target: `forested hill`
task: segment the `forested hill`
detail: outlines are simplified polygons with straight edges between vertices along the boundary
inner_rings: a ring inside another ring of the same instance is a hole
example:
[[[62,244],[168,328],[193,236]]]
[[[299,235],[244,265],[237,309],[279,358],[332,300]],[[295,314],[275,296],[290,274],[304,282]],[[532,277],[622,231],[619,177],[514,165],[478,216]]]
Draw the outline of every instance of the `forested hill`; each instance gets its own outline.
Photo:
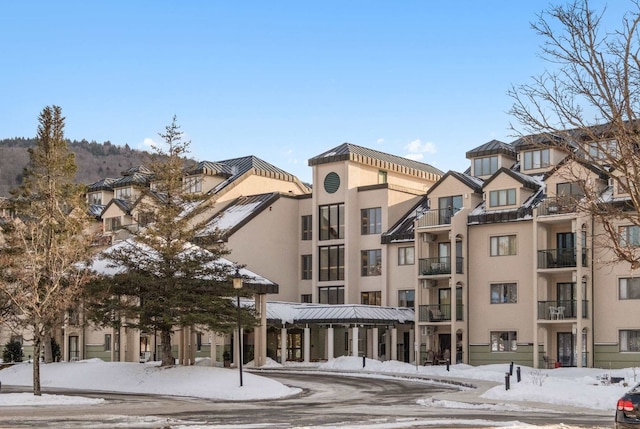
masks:
[[[78,170],[75,180],[79,183],[90,184],[102,178],[111,177],[119,177],[125,169],[142,164],[148,164],[151,156],[149,152],[131,149],[128,145],[122,146],[114,145],[107,141],[103,143],[91,142],[85,140],[77,141],[68,141],[69,148],[75,153]],[[32,138],[10,138],[0,140],[0,196],[9,196],[11,190],[21,183],[22,175],[29,158],[27,148],[35,146],[36,141]]]

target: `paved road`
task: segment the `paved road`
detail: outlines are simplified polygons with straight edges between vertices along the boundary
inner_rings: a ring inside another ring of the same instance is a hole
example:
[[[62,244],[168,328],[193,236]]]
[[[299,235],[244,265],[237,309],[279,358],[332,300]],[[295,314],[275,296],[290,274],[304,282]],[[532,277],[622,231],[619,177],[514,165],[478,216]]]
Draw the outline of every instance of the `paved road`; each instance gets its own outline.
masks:
[[[310,373],[270,372],[262,374],[291,386],[302,387],[303,394],[283,400],[245,402],[214,402],[202,399],[140,395],[98,394],[90,392],[72,392],[81,395],[107,398],[106,404],[89,407],[68,406],[58,407],[1,407],[0,412],[0,428],[134,428],[214,427],[219,428],[311,428],[323,426],[345,428],[386,428],[483,427],[478,421],[510,422],[517,421],[539,426],[562,423],[566,427],[613,427],[611,416],[606,413],[586,415],[580,412],[498,411],[487,409],[457,409],[420,406],[416,401],[436,395],[441,396],[454,390],[450,387],[400,379],[363,378]],[[11,388],[3,386],[2,391],[7,393]]]

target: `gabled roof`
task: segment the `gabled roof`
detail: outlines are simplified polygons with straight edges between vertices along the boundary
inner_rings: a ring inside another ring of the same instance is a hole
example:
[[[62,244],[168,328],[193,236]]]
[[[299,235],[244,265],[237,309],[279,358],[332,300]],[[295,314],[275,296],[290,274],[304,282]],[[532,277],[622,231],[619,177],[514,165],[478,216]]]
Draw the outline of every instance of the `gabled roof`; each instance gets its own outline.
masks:
[[[422,216],[423,213],[429,209],[429,198],[425,196],[420,199],[418,203],[411,208],[403,217],[386,232],[381,237],[381,244],[387,244],[396,241],[405,241],[414,240],[414,232],[415,220]]]
[[[435,180],[444,173],[440,170],[428,164],[374,150],[349,143],[344,143],[338,146],[312,158],[308,162],[309,166],[313,166],[328,163],[344,161],[353,161],[386,169],[396,171],[409,170],[404,173],[419,175],[416,173],[420,172],[424,175],[431,175],[430,179]],[[381,166],[380,162],[387,164]]]
[[[153,172],[148,168],[143,165],[137,165],[139,166],[134,166],[120,173],[124,176],[130,176],[136,174],[140,174],[149,176],[153,174]]]
[[[216,229],[223,233],[224,240],[226,239],[238,230],[252,219],[279,199],[281,195],[278,192],[268,193],[250,196],[240,196],[213,217],[197,235],[200,237],[212,234]]]
[[[450,170],[445,174],[432,186],[431,186],[427,192],[427,196],[429,194],[449,177],[453,177],[468,187],[472,190],[477,193],[481,193],[484,181],[482,179],[469,175],[471,174],[461,173],[451,170]]]
[[[195,165],[190,167],[185,168],[185,174],[188,175],[204,174],[205,175],[216,176],[229,177],[233,175],[233,170],[231,166],[221,162],[201,161]]]
[[[132,203],[126,200],[113,198],[109,202],[103,209],[102,212],[103,214],[111,205],[115,205],[122,210],[125,214],[130,215],[133,208],[133,207]]]
[[[525,187],[533,190],[537,190],[544,185],[534,177],[503,167],[497,171],[489,178],[484,182],[483,188],[485,188],[496,178],[503,174],[506,174],[521,183]]]
[[[150,180],[150,175],[134,172],[135,173],[128,174],[118,179],[112,183],[112,188],[117,188],[130,186],[137,185],[147,185]]]
[[[504,154],[514,158],[517,156],[516,151],[512,145],[507,143],[502,142],[494,139],[465,153],[467,159],[468,159],[493,155]]]
[[[90,216],[97,218],[99,218],[105,207],[104,205],[94,204],[90,204],[89,207],[88,211]]]
[[[534,134],[521,137],[510,144],[518,152],[529,149],[533,149],[546,146],[562,148],[574,150],[578,147],[570,131],[561,133],[563,135],[547,133]]]
[[[113,191],[113,183],[120,179],[114,178],[104,178],[87,186],[87,192],[95,192],[104,190]]]

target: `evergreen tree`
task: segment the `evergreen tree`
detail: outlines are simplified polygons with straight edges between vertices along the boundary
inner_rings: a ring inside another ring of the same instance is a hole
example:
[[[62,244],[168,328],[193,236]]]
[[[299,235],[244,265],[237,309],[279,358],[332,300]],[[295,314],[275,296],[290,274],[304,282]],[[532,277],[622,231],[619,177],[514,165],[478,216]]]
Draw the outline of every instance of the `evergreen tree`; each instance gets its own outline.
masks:
[[[73,183],[76,170],[74,155],[68,149],[64,134],[64,119],[60,106],[44,107],[39,117],[39,124],[37,132],[37,145],[29,150],[30,163],[25,170],[23,184],[12,192],[16,217],[2,226],[3,230],[4,245],[0,250],[0,301],[11,302],[14,312],[3,321],[15,330],[32,333],[34,350],[33,373],[33,393],[41,396],[40,375],[40,358],[44,340],[59,323],[64,312],[77,305],[83,286],[88,279],[88,272],[79,269],[79,263],[87,259],[91,237],[87,234],[88,220],[83,188]]]
[[[188,152],[189,142],[184,141],[175,117],[172,122],[161,135],[165,148],[153,147],[156,156],[149,167],[153,174],[151,187],[142,189],[143,195],[136,204],[135,213],[144,227],[130,228],[133,238],[111,247],[103,255],[114,265],[125,269],[119,274],[93,282],[87,296],[92,321],[118,329],[123,326],[138,329],[143,332],[159,332],[161,344],[161,366],[173,365],[175,361],[171,348],[171,336],[174,329],[185,326],[204,326],[217,332],[229,332],[236,322],[236,309],[229,297],[235,295],[228,278],[235,273],[235,267],[219,259],[229,251],[215,237],[210,236],[204,244],[208,250],[192,245],[196,235],[203,227],[206,219],[202,214],[210,207],[205,195],[191,193],[184,181],[184,155]],[[252,315],[245,312],[245,327],[256,324]]]

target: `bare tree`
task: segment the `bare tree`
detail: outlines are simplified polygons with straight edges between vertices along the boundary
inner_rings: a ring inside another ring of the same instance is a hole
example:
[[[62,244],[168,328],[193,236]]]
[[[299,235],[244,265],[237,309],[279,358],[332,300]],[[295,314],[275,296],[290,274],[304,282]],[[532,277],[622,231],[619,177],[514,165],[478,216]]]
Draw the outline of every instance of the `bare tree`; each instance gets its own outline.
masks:
[[[13,207],[16,215],[12,220],[2,225],[4,242],[0,252],[0,301],[11,303],[13,311],[5,320],[14,330],[32,334],[33,338],[33,393],[41,396],[40,373],[40,357],[45,340],[52,329],[60,324],[63,313],[76,304],[83,286],[88,279],[87,273],[77,267],[88,257],[90,240],[87,234],[88,218],[81,187],[73,183],[76,168],[73,153],[69,152],[64,136],[64,119],[59,106],[44,107],[39,117],[36,147],[29,150],[30,163],[25,170],[23,185],[14,191]]]
[[[640,268],[640,246],[621,237],[620,224],[640,227],[640,221],[636,208],[640,206],[640,126],[638,119],[640,108],[640,36],[639,32],[640,8],[638,1],[629,1],[630,10],[621,19],[619,29],[605,31],[604,20],[606,9],[599,12],[590,9],[588,0],[576,0],[564,6],[552,6],[540,14],[532,27],[545,40],[541,47],[541,57],[549,63],[549,68],[533,79],[531,83],[512,87],[509,92],[514,102],[510,112],[518,121],[520,128],[512,125],[512,129],[527,143],[533,145],[550,145],[562,149],[577,168],[567,168],[563,170],[568,180],[581,184],[584,192],[574,201],[580,210],[591,215],[601,227],[595,238],[596,243],[611,254],[609,262],[628,261],[633,269]]]

